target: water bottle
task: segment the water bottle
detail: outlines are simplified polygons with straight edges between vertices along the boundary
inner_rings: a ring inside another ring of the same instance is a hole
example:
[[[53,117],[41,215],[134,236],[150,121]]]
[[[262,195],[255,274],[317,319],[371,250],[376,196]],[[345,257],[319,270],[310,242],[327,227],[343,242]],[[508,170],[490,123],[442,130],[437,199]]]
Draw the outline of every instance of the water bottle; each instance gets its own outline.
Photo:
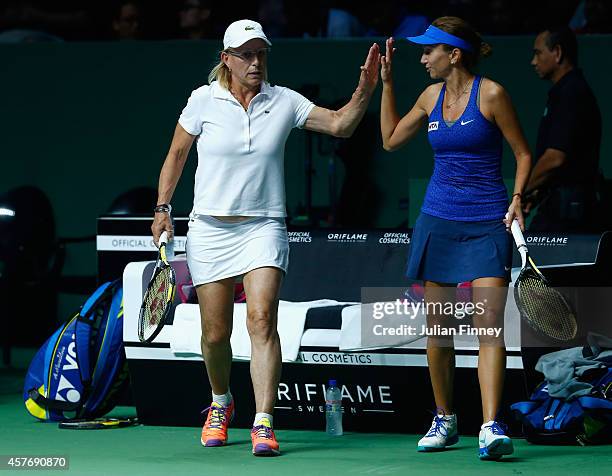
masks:
[[[342,421],[342,397],[341,390],[338,388],[336,380],[329,380],[326,392],[326,431],[328,435],[339,436],[343,434]]]

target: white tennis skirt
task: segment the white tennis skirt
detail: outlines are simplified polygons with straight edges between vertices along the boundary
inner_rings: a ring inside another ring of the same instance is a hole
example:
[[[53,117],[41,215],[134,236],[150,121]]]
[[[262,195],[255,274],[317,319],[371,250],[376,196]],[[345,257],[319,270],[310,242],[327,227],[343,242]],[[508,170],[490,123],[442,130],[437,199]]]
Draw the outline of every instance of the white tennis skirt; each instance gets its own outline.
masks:
[[[254,269],[262,267],[276,267],[286,273],[288,265],[289,253],[288,237],[284,218],[264,217],[253,217],[243,221],[233,223],[222,221],[209,215],[192,215],[190,219],[186,245],[187,263],[195,286],[212,282],[231,277],[238,277]]]

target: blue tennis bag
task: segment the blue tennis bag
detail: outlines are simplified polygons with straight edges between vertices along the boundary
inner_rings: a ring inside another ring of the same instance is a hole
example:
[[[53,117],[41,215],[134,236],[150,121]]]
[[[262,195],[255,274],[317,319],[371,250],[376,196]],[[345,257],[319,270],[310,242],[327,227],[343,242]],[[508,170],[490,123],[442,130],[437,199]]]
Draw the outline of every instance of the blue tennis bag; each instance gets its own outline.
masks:
[[[516,403],[510,406],[516,419],[522,423],[528,441],[537,444],[578,444],[582,445],[608,443],[612,442],[612,367],[608,366],[602,373],[598,373],[592,382],[593,388],[591,394],[568,400],[561,398],[551,397],[548,392],[548,385],[545,380],[536,388],[529,401]]]
[[[42,421],[62,421],[75,418],[95,418],[104,415],[114,407],[122,389],[128,380],[127,366],[123,344],[123,295],[121,281],[117,280],[102,285],[90,296],[82,307],[44,343],[31,362],[25,379],[23,396],[27,412]]]

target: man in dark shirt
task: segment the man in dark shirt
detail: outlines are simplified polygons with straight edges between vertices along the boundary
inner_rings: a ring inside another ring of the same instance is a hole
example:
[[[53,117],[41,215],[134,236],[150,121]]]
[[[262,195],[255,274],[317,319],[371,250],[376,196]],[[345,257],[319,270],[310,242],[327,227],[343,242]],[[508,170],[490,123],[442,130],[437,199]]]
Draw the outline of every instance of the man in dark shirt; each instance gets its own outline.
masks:
[[[599,228],[597,190],[600,146],[602,130],[601,116],[597,102],[581,71],[577,66],[577,42],[574,34],[568,27],[548,28],[538,35],[534,44],[534,55],[531,63],[539,77],[553,82],[539,126],[536,148],[537,160],[525,190],[523,201],[524,212],[528,212],[537,206],[537,212],[529,227],[529,231],[550,232],[594,232]],[[526,382],[529,392],[541,381],[542,375],[534,369],[541,355],[560,349],[551,347],[537,347],[532,345],[522,347],[522,356]],[[524,341],[541,341],[524,324],[521,331]]]
[[[600,146],[602,129],[601,116],[596,99],[577,64],[577,42],[574,33],[567,27],[547,29],[538,35],[534,44],[534,55],[531,63],[539,77],[551,81],[553,85],[549,92],[546,106],[539,126],[536,150],[537,162],[532,172],[523,197],[524,208],[527,213],[539,203],[536,215],[531,222],[530,231],[590,232],[598,230],[597,192]]]

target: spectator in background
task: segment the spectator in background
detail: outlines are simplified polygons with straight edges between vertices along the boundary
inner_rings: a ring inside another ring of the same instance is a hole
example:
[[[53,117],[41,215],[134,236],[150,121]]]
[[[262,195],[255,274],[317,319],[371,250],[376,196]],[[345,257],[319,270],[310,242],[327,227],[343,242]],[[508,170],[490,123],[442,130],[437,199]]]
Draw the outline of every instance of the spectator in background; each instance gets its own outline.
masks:
[[[112,25],[113,37],[118,40],[135,40],[141,38],[141,11],[139,5],[133,1],[121,1],[113,13]]]
[[[484,15],[481,20],[481,31],[486,34],[507,35],[515,35],[523,32],[523,27],[521,20],[523,13],[520,9],[514,8],[512,0],[489,0],[483,10]]]
[[[538,35],[534,44],[534,55],[531,63],[539,77],[553,82],[539,127],[536,149],[537,163],[533,169],[525,191],[524,211],[528,213],[538,204],[537,214],[531,223],[530,230],[576,232],[595,231],[598,227],[596,217],[599,158],[602,129],[601,115],[596,98],[578,66],[578,53],[576,36],[568,27],[547,28]]]
[[[482,25],[483,21],[481,19],[484,15],[479,0],[447,0],[441,4],[434,5],[429,6],[435,11],[430,11],[430,16],[433,18],[446,15],[460,17],[475,27],[480,31],[483,31]]]
[[[332,1],[328,12],[326,34],[327,37],[359,37],[364,35],[365,31],[365,27],[359,19],[359,10],[356,2],[348,0],[338,0]]]
[[[0,42],[18,43],[23,42],[56,41],[83,39],[95,39],[98,32],[95,27],[93,20],[95,16],[96,4],[84,6],[80,2],[69,0],[58,0],[50,4],[41,0],[29,0],[25,1],[5,0],[0,6]]]
[[[605,33],[612,33],[612,7],[609,1],[603,0],[582,0],[577,6],[573,17],[570,22],[570,27],[578,34]]]
[[[425,15],[421,13],[425,8],[420,1],[414,1],[407,5],[391,0],[380,0],[377,4],[377,8],[373,10],[369,5],[362,6],[361,16],[363,21],[367,26],[365,36],[382,36],[403,37],[419,35],[423,33],[429,25],[429,21]]]
[[[293,0],[288,0],[284,2],[284,10],[287,20],[285,32],[286,37],[304,38],[321,37],[325,34],[326,27],[327,9],[325,4],[325,0],[310,0],[307,7],[301,2]]]
[[[210,1],[206,0],[185,0],[182,4],[179,13],[179,26],[181,38],[194,40],[205,39],[210,39],[216,37],[211,26],[211,8]]]
[[[422,34],[429,25],[429,21],[426,15],[423,14],[424,7],[420,1],[412,1],[409,6],[402,6],[397,10],[398,16],[397,15],[398,22],[393,33],[394,36],[401,37],[413,36]]]
[[[285,4],[283,0],[261,0],[259,4],[258,15],[260,22],[270,38],[277,38],[285,36],[286,28],[287,30],[287,18],[285,10]]]
[[[365,2],[353,2],[346,0],[338,0],[333,2],[328,14],[327,29],[327,37],[385,36],[404,37],[423,33],[429,24],[427,17],[423,12],[425,7],[421,1],[413,1],[408,6],[393,0],[380,0],[377,4],[377,8],[373,10],[370,4]]]

